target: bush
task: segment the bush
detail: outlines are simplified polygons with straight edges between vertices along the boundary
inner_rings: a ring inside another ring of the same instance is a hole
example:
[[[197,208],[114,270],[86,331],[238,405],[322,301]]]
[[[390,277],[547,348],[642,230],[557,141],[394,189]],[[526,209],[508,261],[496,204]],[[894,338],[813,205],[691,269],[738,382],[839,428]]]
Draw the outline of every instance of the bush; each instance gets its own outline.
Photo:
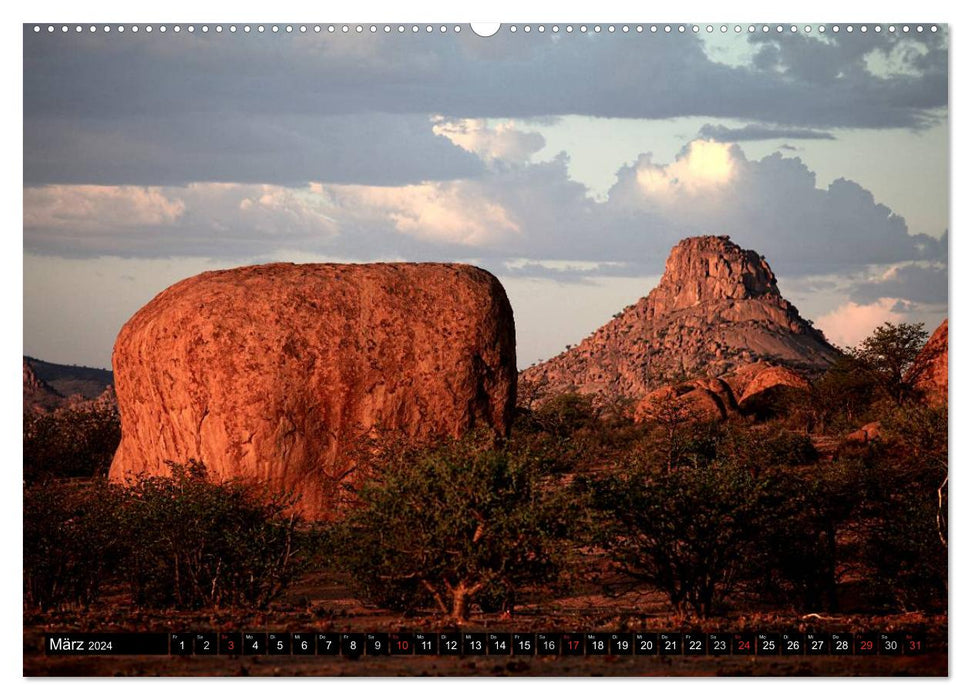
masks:
[[[243,604],[263,608],[280,593],[302,566],[294,551],[296,520],[282,515],[291,502],[280,497],[268,501],[239,483],[214,484],[205,480],[202,466],[193,462],[188,465],[173,465],[173,476],[144,478],[128,489],[97,480],[92,484],[46,482],[27,487],[24,494],[24,604],[42,609],[95,603],[104,584],[125,584],[134,604],[186,608]]]
[[[617,476],[609,476],[593,483],[595,501],[604,514],[602,521],[608,524],[601,533],[601,541],[617,569],[635,579],[654,585],[666,593],[677,612],[683,616],[690,609],[702,617],[710,616],[719,599],[730,591],[756,536],[762,485],[748,471],[727,466],[682,468],[661,472],[639,471]]]
[[[732,420],[722,424],[711,424],[698,426],[693,436],[685,444],[691,448],[686,452],[691,461],[682,460],[697,467],[720,463],[747,470],[755,476],[772,467],[806,465],[816,462],[819,456],[809,436],[804,433],[787,430],[777,421],[757,425],[741,420]]]
[[[862,362],[850,355],[841,355],[825,373],[812,385],[810,401],[815,419],[815,428],[822,432],[841,432],[857,428],[863,421],[870,407],[882,393],[877,378],[867,370]]]
[[[912,492],[895,495],[879,506],[879,516],[872,525],[867,538],[865,551],[868,563],[873,567],[873,583],[877,594],[886,603],[899,610],[906,611],[940,609],[947,607],[947,547],[942,538],[937,525],[938,499],[933,488],[921,492]]]
[[[533,410],[531,414],[532,422],[541,430],[559,437],[568,437],[583,429],[596,429],[599,425],[599,415],[593,404],[592,396],[573,393],[564,393],[546,399],[539,408]]]
[[[364,596],[390,609],[411,610],[431,604],[460,623],[467,619],[472,602],[490,609],[506,600],[507,604],[523,585],[550,581],[558,571],[560,547],[570,517],[548,463],[505,448],[481,447],[473,437],[424,451],[400,454],[398,460],[384,464],[378,478],[360,489],[358,507],[350,511],[345,522],[338,526],[338,558]]]
[[[24,479],[30,483],[49,477],[86,477],[106,475],[121,437],[120,421],[117,409],[112,403],[98,401],[75,407],[66,407],[49,414],[25,412],[23,417]]]
[[[906,611],[917,609],[939,609],[946,606],[947,594],[948,433],[947,408],[908,404],[887,414],[883,422],[884,434],[882,441],[872,449],[869,488],[870,498],[865,512],[869,522],[864,552],[881,602]]]
[[[23,577],[25,607],[44,610],[89,605],[97,599],[105,582],[111,578],[125,555],[128,539],[120,527],[118,511],[121,495],[118,489],[103,483],[88,486],[45,481],[30,486],[24,490]]]
[[[841,529],[847,527],[866,497],[860,473],[854,465],[837,464],[825,469],[802,470],[776,469],[766,474],[763,496],[763,506],[758,529],[760,534],[754,545],[749,565],[751,578],[757,583],[759,596],[775,593],[801,611],[838,610],[837,590],[839,575],[837,540]]]
[[[128,491],[122,512],[122,526],[131,542],[124,566],[134,601],[140,604],[186,608],[243,604],[262,608],[281,593],[297,571],[293,548],[296,519],[283,514],[294,502],[288,498],[254,493],[252,488],[237,482],[212,483],[206,480],[204,466],[193,461],[186,465],[172,464],[172,477],[151,477],[140,480]]]

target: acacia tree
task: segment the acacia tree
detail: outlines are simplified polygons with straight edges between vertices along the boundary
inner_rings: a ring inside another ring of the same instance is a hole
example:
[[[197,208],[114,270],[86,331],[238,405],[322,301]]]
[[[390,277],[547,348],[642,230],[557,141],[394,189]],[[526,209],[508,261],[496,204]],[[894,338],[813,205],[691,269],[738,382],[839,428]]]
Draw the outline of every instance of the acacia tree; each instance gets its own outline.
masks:
[[[654,426],[658,438],[654,447],[660,451],[665,469],[669,471],[680,465],[688,454],[695,438],[699,432],[698,428],[706,416],[688,401],[680,400],[678,396],[672,394],[656,399],[645,412],[645,421]]]
[[[851,355],[858,360],[867,371],[878,380],[881,386],[895,403],[902,404],[907,394],[908,387],[903,378],[927,340],[928,334],[924,329],[923,323],[910,324],[906,323],[896,324],[887,322],[877,328],[855,348],[850,350]]]
[[[560,489],[549,474],[549,466],[527,455],[514,454],[504,448],[482,447],[469,439],[426,451],[404,453],[393,463],[384,465],[383,477],[364,485],[357,494],[358,504],[337,529],[337,557],[366,598],[393,609],[415,609],[430,603],[460,624],[468,619],[471,604],[499,593],[510,599],[522,584],[547,582],[557,573],[561,544],[569,518]]]

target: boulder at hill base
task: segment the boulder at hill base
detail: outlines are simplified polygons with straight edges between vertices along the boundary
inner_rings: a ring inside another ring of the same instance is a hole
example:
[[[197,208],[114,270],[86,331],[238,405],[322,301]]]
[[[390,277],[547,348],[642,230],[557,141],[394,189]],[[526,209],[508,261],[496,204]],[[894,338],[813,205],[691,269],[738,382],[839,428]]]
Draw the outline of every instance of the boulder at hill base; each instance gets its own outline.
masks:
[[[931,336],[918,354],[908,372],[906,379],[907,383],[918,391],[929,404],[936,405],[946,405],[948,400],[948,322],[946,318]]]
[[[515,332],[511,307],[499,280],[479,268],[455,264],[272,264],[205,273],[172,285],[135,314],[122,328],[114,348],[113,363],[123,436],[109,473],[112,480],[125,481],[141,475],[168,475],[168,462],[202,461],[213,480],[240,478],[299,495],[298,512],[311,519],[331,519],[342,483],[355,479],[352,456],[371,429],[381,428],[410,439],[455,437],[477,426],[506,434],[513,415],[516,383]]]
[[[593,395],[598,402],[621,398],[640,400],[655,389],[701,376],[720,377],[756,361],[809,372],[824,370],[835,360],[839,353],[781,294],[768,263],[756,251],[744,250],[724,236],[709,236],[684,239],[671,250],[660,284],[645,297],[626,309],[576,346],[547,361],[524,370],[520,379],[547,395],[572,391]]]

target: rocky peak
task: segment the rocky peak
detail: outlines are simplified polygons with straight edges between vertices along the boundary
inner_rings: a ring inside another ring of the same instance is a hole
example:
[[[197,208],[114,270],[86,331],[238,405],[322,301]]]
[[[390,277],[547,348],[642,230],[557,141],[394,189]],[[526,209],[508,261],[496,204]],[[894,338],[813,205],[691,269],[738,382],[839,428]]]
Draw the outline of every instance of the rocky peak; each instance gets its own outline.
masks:
[[[595,395],[598,402],[624,398],[638,400],[655,389],[696,377],[721,377],[756,361],[808,372],[823,370],[839,355],[820,332],[798,314],[798,310],[782,296],[770,266],[759,253],[739,247],[726,236],[704,236],[681,240],[671,251],[660,284],[645,297],[630,306],[576,346],[522,373],[523,387],[536,387],[542,396],[571,391]]]
[[[647,309],[649,317],[656,318],[680,309],[685,309],[705,302],[738,299],[751,299],[767,296],[781,298],[774,275],[762,256],[751,250],[744,250],[730,240],[728,236],[705,236],[685,239],[672,249],[659,285],[648,296]]]

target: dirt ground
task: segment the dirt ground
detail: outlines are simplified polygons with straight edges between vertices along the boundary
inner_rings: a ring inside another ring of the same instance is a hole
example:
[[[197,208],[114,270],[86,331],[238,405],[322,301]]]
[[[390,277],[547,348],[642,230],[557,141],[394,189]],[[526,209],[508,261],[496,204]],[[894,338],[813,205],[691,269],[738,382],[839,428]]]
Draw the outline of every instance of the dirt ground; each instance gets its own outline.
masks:
[[[642,631],[745,632],[815,631],[820,632],[921,632],[926,638],[926,652],[918,656],[719,656],[588,656],[584,657],[396,656],[350,658],[321,656],[221,656],[207,657],[151,656],[77,657],[44,655],[44,635],[49,632],[202,632],[213,631],[266,632],[454,632],[433,615],[406,617],[361,604],[341,581],[323,572],[306,577],[269,611],[230,610],[198,612],[136,610],[118,603],[81,612],[24,614],[23,675],[28,676],[635,676],[948,676],[947,616],[902,615],[884,616],[853,614],[827,617],[807,616],[735,605],[736,611],[715,619],[688,623],[672,617],[662,595],[632,592],[609,597],[598,591],[532,604],[527,600],[510,616],[476,613],[462,631],[505,632],[630,632]]]

